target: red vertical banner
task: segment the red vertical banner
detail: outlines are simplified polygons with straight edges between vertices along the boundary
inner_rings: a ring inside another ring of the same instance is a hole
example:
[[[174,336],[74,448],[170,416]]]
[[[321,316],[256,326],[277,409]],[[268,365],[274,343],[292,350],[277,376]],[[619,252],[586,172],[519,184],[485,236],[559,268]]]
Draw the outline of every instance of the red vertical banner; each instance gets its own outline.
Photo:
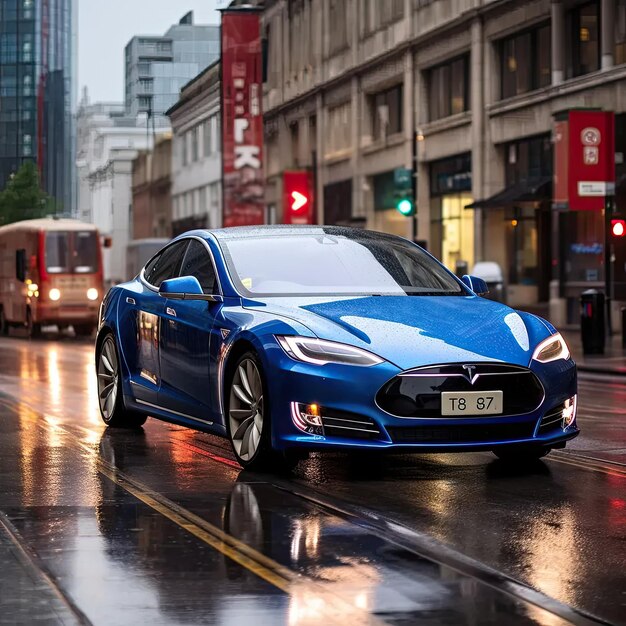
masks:
[[[604,209],[606,197],[615,194],[615,138],[614,113],[594,110],[571,110],[557,115],[554,129],[555,149],[554,207],[558,209],[566,209],[578,211],[600,211]]]
[[[222,104],[222,147],[223,227],[263,224],[265,213],[263,159],[262,72],[262,54],[260,32],[260,12],[256,9],[223,9],[221,22]]]

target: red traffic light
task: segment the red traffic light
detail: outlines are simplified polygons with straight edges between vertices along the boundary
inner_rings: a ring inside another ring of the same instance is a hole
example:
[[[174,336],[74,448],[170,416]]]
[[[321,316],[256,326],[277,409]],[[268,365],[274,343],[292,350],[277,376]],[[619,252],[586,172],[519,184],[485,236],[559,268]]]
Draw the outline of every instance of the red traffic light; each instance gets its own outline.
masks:
[[[312,177],[308,171],[289,171],[283,173],[283,205],[284,223],[289,224],[313,224],[314,205],[312,193]]]
[[[611,232],[614,237],[624,237],[626,234],[626,220],[620,219],[611,220]]]

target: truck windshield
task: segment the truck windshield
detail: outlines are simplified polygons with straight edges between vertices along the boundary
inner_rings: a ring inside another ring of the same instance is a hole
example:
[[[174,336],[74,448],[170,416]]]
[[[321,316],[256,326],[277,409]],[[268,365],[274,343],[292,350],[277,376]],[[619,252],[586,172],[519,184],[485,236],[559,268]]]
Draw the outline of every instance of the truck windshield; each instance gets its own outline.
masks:
[[[93,231],[78,231],[74,232],[51,232],[46,235],[46,268],[49,273],[95,273],[98,269],[98,241],[97,234]]]

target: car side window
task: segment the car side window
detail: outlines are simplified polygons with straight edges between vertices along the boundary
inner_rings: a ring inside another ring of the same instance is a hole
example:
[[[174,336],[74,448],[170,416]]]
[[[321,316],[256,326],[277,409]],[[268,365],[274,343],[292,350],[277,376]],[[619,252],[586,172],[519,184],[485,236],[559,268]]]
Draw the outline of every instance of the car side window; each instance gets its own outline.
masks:
[[[182,260],[189,242],[186,240],[173,244],[166,248],[154,259],[147,265],[144,276],[147,282],[156,287],[160,287],[161,283],[164,281],[178,276]]]
[[[193,276],[197,278],[205,294],[214,294],[216,286],[216,275],[210,255],[205,246],[200,242],[196,240],[191,240],[183,261],[179,276]]]

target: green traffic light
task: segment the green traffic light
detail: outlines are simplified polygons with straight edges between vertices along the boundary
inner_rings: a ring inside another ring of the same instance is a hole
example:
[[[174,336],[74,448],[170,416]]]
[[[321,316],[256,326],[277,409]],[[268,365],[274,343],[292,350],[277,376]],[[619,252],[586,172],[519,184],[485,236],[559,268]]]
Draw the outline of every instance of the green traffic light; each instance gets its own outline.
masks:
[[[413,203],[408,199],[403,199],[398,202],[396,208],[402,215],[407,216],[411,215],[413,211]]]

